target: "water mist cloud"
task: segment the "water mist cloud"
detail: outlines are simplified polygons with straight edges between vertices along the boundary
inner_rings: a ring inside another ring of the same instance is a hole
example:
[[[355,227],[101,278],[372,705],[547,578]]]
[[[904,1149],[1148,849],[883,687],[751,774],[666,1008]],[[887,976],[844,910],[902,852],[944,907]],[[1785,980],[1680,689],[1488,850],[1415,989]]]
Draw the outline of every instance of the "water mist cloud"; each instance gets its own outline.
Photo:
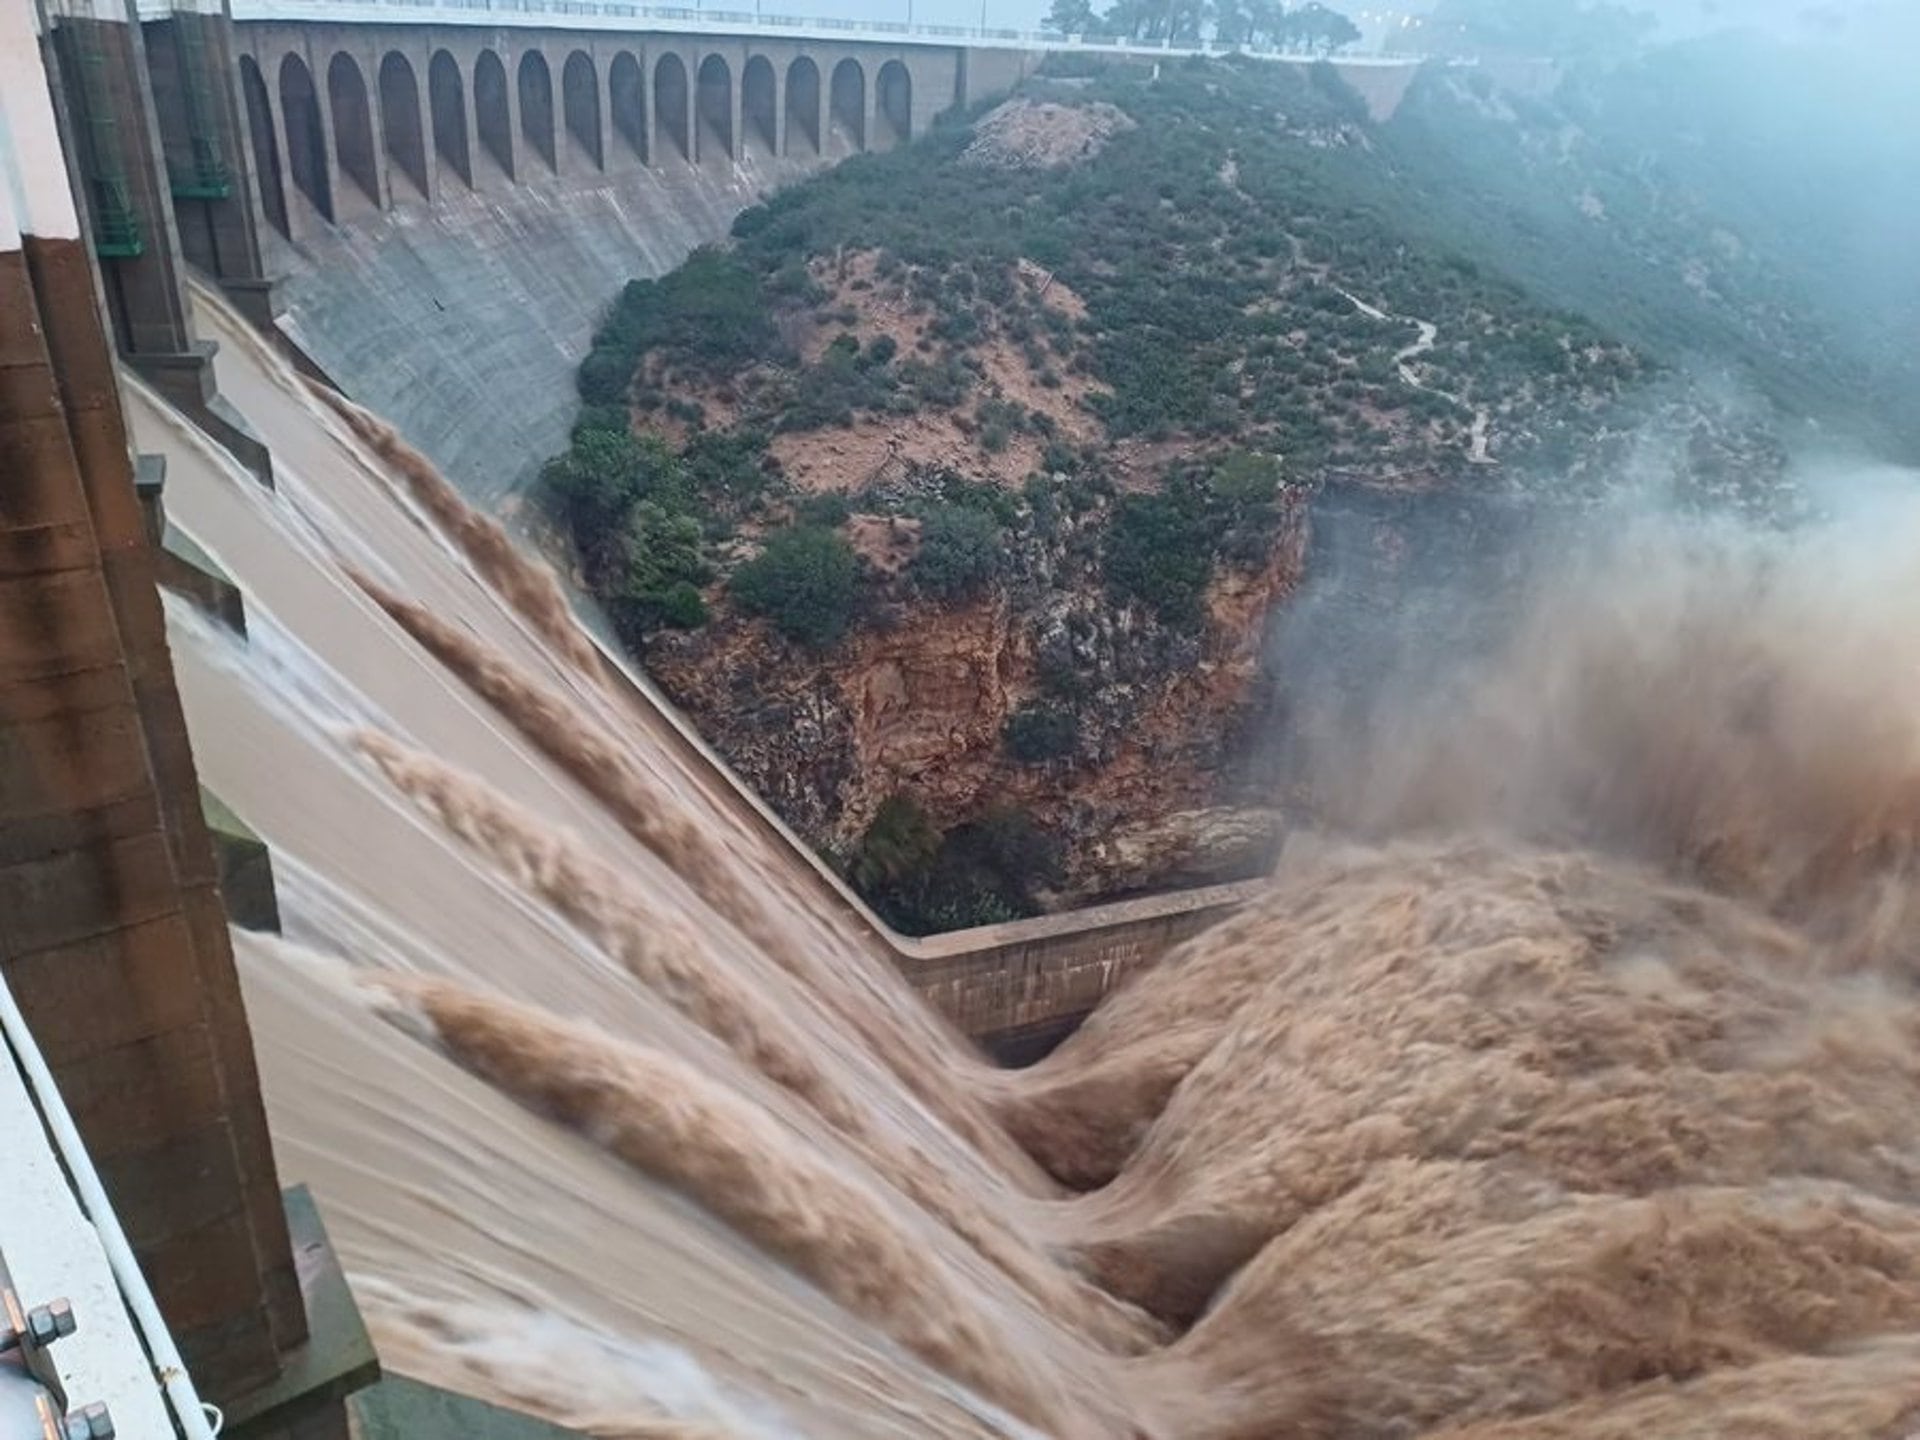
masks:
[[[1823,521],[1784,533],[1721,517],[1682,517],[1643,505],[1607,511],[1531,544],[1529,568],[1499,607],[1480,604],[1474,574],[1434,586],[1411,615],[1385,618],[1366,639],[1378,659],[1370,677],[1296,700],[1301,765],[1325,817],[1337,827],[1371,836],[1487,830],[1555,844],[1594,845],[1699,879],[1796,918],[1838,925],[1874,952],[1908,934],[1920,917],[1907,895],[1920,819],[1920,587],[1920,493],[1882,473]],[[1421,622],[1450,609],[1474,622],[1445,634]]]

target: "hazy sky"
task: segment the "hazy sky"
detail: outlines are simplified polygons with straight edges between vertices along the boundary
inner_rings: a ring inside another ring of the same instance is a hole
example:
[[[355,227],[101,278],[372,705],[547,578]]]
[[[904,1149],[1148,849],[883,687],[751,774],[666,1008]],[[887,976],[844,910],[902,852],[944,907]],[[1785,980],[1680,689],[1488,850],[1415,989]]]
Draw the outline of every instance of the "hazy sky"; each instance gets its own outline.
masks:
[[[1834,33],[1833,21],[1847,37],[1878,44],[1896,32],[1909,36],[1920,30],[1920,0],[1630,0],[1630,7],[1657,15],[1668,34],[1694,33],[1734,25],[1757,25],[1782,34]],[[766,12],[854,19],[873,19],[976,26],[984,20],[990,27],[1036,28],[1050,0],[759,0]],[[1384,13],[1419,15],[1431,10],[1436,0],[1327,0],[1375,32]],[[740,8],[743,0],[711,0],[715,8]],[[1540,4],[1573,3],[1577,0],[1540,0]]]

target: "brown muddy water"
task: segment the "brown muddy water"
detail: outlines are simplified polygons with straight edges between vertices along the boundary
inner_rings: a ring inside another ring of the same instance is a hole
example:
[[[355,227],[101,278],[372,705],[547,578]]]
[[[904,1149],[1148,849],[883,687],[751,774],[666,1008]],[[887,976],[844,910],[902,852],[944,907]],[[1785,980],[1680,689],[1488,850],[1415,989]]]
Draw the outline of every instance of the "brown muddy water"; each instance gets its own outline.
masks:
[[[1265,896],[1143,974],[1036,1068],[999,1072],[935,1018],[687,751],[573,627],[555,588],[372,417],[319,399],[209,300],[222,389],[273,446],[280,488],[267,493],[136,387],[128,405],[139,446],[169,455],[168,512],[247,592],[246,641],[169,599],[173,652],[203,779],[274,848],[286,936],[236,935],[281,1170],[315,1189],[388,1367],[608,1436],[1296,1437],[1903,1437],[1920,1427],[1920,1039],[1911,899],[1920,766],[1920,543],[1903,513],[1860,538],[1644,533],[1543,587],[1510,638],[1444,697],[1320,745],[1327,814],[1346,838],[1293,845]]]

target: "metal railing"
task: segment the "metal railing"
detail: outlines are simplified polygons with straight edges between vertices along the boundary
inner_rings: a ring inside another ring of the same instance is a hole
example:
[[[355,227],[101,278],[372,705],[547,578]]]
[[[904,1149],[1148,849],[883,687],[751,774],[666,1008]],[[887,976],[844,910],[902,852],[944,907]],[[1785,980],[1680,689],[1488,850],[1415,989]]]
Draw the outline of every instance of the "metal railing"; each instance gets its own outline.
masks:
[[[94,251],[102,258],[134,258],[144,253],[144,237],[123,160],[118,122],[111,101],[106,58],[97,34],[86,26],[62,25],[56,31],[56,43],[70,62],[70,74],[77,75],[79,108],[82,116],[81,171],[89,207]]]
[[[336,23],[502,24],[607,30],[658,29],[777,38],[865,38],[910,44],[1077,51],[1156,57],[1222,56],[1240,54],[1299,63],[1331,58],[1345,64],[1413,65],[1423,57],[1344,51],[1330,57],[1318,51],[1242,46],[1213,41],[1153,41],[1064,34],[1056,31],[769,14],[754,11],[624,3],[620,0],[230,0],[234,20]],[[166,14],[168,0],[141,0],[141,14],[150,18]]]

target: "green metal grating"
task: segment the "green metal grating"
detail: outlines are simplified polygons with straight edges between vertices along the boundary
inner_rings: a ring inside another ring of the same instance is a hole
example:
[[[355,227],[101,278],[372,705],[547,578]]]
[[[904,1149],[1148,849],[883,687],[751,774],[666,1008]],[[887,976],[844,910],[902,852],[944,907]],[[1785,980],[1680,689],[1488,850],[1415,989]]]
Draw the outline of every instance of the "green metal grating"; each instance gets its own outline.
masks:
[[[102,258],[132,258],[145,252],[142,230],[122,161],[119,130],[108,96],[105,56],[89,23],[61,27],[78,67],[86,133],[85,180],[90,201],[94,249]]]
[[[177,13],[173,21],[176,56],[190,158],[184,166],[169,165],[170,190],[176,198],[223,199],[232,194],[232,181],[214,122],[213,77],[200,20],[195,16]]]

